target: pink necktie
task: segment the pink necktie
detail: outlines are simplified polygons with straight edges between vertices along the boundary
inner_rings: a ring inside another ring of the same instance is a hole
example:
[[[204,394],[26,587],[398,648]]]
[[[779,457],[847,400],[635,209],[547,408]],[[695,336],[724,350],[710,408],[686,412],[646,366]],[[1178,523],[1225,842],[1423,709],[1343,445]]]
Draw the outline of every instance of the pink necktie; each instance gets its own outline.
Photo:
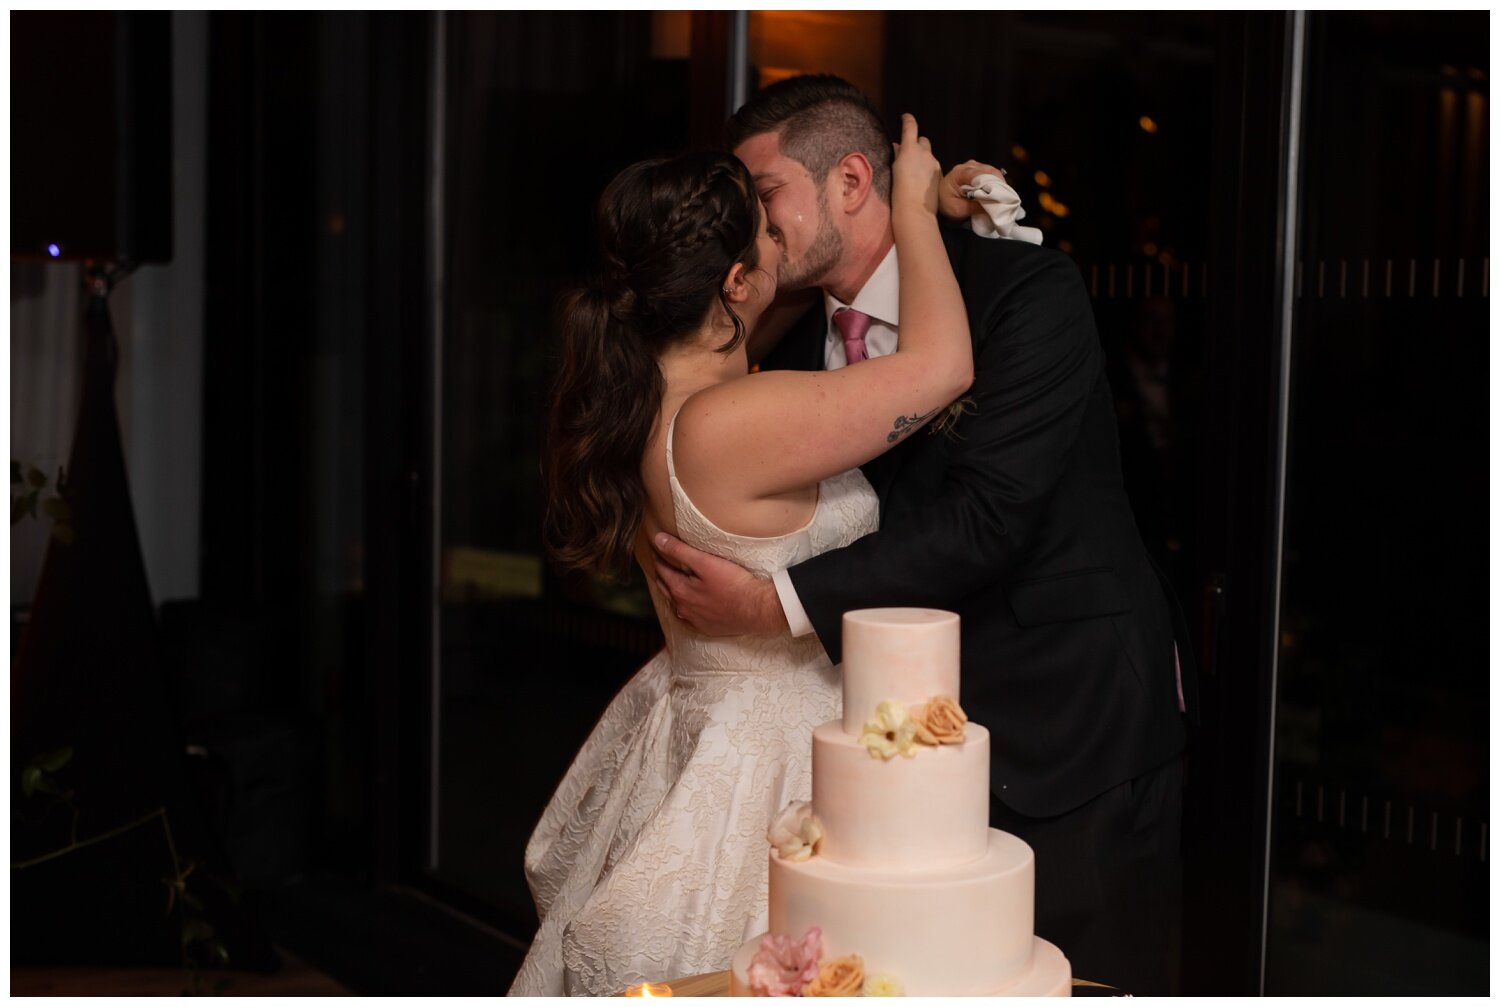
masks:
[[[841,333],[848,363],[853,364],[867,359],[865,335],[873,319],[868,315],[850,308],[838,308],[833,315],[833,320]]]

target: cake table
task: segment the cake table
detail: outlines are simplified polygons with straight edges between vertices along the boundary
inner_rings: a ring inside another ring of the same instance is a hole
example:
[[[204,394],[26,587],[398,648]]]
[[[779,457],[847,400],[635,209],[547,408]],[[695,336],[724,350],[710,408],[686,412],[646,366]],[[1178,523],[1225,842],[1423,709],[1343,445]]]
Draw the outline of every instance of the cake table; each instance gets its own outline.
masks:
[[[672,990],[674,996],[687,997],[729,997],[730,971],[725,970],[671,980],[667,984]],[[1073,995],[1122,995],[1117,989],[1074,977],[1073,981]],[[623,992],[616,996],[626,996]]]

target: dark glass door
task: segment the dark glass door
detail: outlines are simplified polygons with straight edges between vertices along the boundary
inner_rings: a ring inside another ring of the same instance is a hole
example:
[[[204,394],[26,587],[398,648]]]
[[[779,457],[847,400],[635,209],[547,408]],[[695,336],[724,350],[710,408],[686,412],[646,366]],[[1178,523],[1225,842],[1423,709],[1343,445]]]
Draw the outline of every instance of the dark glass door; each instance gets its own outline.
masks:
[[[1289,382],[1264,986],[1266,994],[1485,994],[1488,989],[1488,422],[1489,396],[1488,15],[1484,13],[1332,13],[1308,18],[1302,179]]]
[[[424,875],[445,897],[526,942],[537,925],[522,869],[524,845],[548,798],[610,697],[661,643],[644,585],[555,578],[541,553],[541,433],[556,354],[554,318],[559,296],[597,266],[593,208],[607,180],[635,160],[682,149],[689,143],[695,18],[688,13],[497,13],[440,14],[442,44],[437,53],[443,110],[437,217],[441,221],[440,382],[436,391],[438,519],[431,595],[436,627],[428,773],[431,802],[424,838]],[[712,55],[723,66],[722,32]],[[722,115],[722,80],[713,115]]]

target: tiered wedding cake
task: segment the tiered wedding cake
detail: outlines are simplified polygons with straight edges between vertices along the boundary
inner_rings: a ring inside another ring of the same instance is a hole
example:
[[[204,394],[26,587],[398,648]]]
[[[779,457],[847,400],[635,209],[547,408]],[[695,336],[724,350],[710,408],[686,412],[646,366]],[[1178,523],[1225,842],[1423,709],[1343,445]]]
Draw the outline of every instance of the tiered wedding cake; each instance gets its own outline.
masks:
[[[744,944],[733,958],[732,995],[1069,995],[1070,963],[1056,947],[1033,935],[1034,858],[1029,845],[988,825],[990,738],[986,728],[967,721],[957,703],[959,692],[959,616],[925,609],[876,609],[847,612],[843,621],[843,719],[818,726],[812,737],[813,791],[811,804],[791,805],[772,829],[769,865],[769,933]]]

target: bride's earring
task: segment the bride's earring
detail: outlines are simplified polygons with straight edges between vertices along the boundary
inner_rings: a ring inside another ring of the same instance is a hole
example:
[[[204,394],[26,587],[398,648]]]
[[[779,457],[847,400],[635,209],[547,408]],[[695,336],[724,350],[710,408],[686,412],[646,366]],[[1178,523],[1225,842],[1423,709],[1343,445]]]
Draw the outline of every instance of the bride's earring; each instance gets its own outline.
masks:
[[[726,286],[722,288],[722,294],[728,295],[732,293],[732,289]]]

